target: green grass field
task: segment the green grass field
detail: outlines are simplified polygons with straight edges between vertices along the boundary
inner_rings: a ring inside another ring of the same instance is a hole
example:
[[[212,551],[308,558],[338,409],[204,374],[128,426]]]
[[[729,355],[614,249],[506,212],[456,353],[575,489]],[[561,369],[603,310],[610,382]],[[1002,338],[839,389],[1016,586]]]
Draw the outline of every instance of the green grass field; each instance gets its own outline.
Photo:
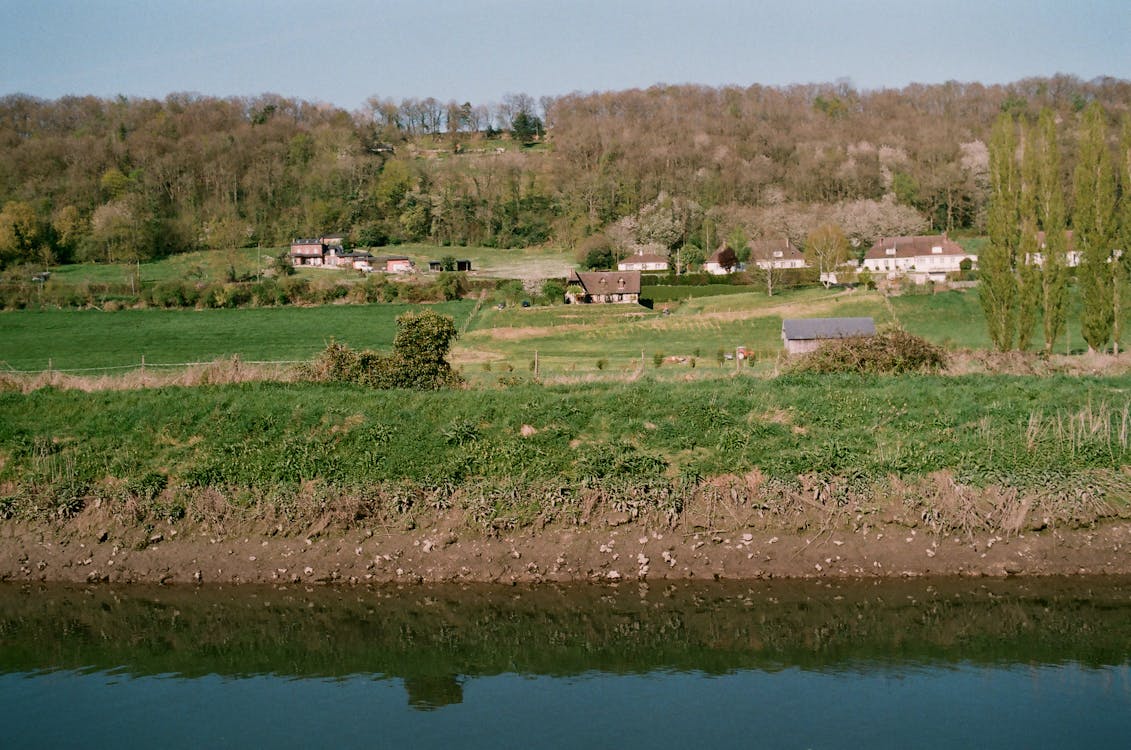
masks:
[[[733,360],[718,361],[718,354],[744,346],[755,355],[748,365],[762,372],[774,372],[781,349],[780,331],[783,318],[871,316],[879,326],[894,325],[951,349],[984,349],[990,345],[976,289],[891,297],[863,290],[847,291],[817,287],[786,289],[771,297],[752,287],[726,287],[726,294],[683,296],[686,288],[653,288],[673,291],[672,299],[649,308],[639,305],[564,305],[496,308],[486,303],[471,317],[475,304],[469,300],[436,306],[454,317],[463,334],[456,342],[451,359],[471,383],[494,383],[502,374],[528,374],[537,355],[540,377],[620,377],[638,374],[641,367],[665,378],[705,378],[734,370]],[[388,349],[393,338],[395,316],[408,309],[405,305],[333,306],[261,308],[227,310],[15,311],[0,313],[0,362],[16,370],[71,369],[137,365],[144,355],[147,364],[206,361],[238,355],[248,361],[308,360],[333,337],[355,348]],[[1083,351],[1078,322],[1078,301],[1073,293],[1069,331],[1056,344],[1057,353]],[[1034,332],[1032,350],[1041,347],[1040,330]],[[658,369],[652,361],[658,353],[665,359]]]
[[[115,312],[88,310],[0,312],[0,364],[15,370],[72,369],[136,366],[144,355],[147,364],[198,362],[233,357],[257,361],[309,360],[333,338],[355,348],[390,349],[395,331],[395,317],[415,306],[388,304],[380,305],[333,305],[307,308],[293,307],[205,310],[123,310]],[[453,316],[462,327],[475,304],[467,300],[436,305],[432,308]]]

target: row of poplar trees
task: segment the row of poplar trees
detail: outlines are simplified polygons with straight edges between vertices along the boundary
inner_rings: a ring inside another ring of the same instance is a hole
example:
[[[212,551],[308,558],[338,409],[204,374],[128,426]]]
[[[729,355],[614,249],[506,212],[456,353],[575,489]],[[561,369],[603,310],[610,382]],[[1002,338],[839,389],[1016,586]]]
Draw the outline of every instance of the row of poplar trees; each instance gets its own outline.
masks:
[[[1119,351],[1124,304],[1131,265],[1131,247],[1131,116],[1124,116],[1115,157],[1109,139],[1107,114],[1098,103],[1092,103],[1082,113],[1074,143],[1077,157],[1069,194],[1061,164],[1060,123],[1053,111],[1043,110],[1034,124],[1003,113],[994,124],[989,150],[990,189],[987,222],[989,241],[979,258],[980,295],[992,343],[999,350],[1028,350],[1040,322],[1045,354],[1051,353],[1054,343],[1066,330],[1071,257],[1078,259],[1076,277],[1081,307],[1081,333],[1090,351]]]

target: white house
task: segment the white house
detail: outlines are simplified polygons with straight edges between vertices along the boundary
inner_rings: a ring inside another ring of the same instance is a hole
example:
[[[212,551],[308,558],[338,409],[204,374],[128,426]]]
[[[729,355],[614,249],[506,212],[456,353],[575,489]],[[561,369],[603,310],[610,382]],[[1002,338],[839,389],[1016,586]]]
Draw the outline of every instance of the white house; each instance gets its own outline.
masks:
[[[667,257],[658,254],[646,252],[642,249],[618,262],[617,266],[618,270],[625,271],[665,271],[669,269],[669,262]]]
[[[706,273],[714,275],[726,275],[738,270],[739,266],[735,252],[725,244],[714,252],[702,265],[702,270]]]
[[[798,269],[808,267],[803,254],[787,237],[779,239],[753,241],[749,243],[751,262],[761,269]]]
[[[977,255],[970,253],[944,235],[887,237],[877,240],[865,255],[861,267],[878,277],[891,279],[905,277],[916,283],[925,283],[929,281],[946,281],[948,274],[960,271],[962,260],[969,259],[973,265],[977,263]]]

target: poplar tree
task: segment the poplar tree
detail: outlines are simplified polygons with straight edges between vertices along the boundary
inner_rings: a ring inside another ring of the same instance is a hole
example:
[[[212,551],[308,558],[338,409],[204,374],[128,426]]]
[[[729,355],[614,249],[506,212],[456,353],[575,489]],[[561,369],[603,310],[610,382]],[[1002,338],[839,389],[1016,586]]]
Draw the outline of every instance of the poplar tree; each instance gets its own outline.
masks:
[[[1017,251],[1014,263],[1017,288],[1017,350],[1022,351],[1029,349],[1039,312],[1042,294],[1041,273],[1036,261],[1039,250],[1038,232],[1039,180],[1039,161],[1035,129],[1021,125],[1023,152],[1020,177],[1019,214],[1020,228]]]
[[[979,257],[980,301],[984,312],[991,341],[997,350],[1006,351],[1012,347],[1016,329],[1017,282],[1014,273],[1019,237],[1019,177],[1015,159],[1016,143],[1014,121],[1008,113],[1001,113],[993,128],[989,150],[990,193],[987,219],[989,242]]]
[[[1112,258],[1114,287],[1113,291],[1113,337],[1116,353],[1118,353],[1121,341],[1123,309],[1128,285],[1128,276],[1131,269],[1131,115],[1125,114],[1122,120],[1122,132],[1117,167],[1120,186],[1118,214],[1118,238],[1117,249]]]
[[[1041,300],[1044,347],[1045,354],[1050,354],[1057,338],[1063,333],[1066,323],[1068,271],[1064,197],[1059,146],[1054,113],[1046,107],[1040,114],[1036,142],[1040,150],[1037,196],[1037,210],[1040,226],[1045,234],[1045,243],[1042,249],[1041,284]]]
[[[1082,307],[1081,320],[1082,334],[1091,351],[1103,351],[1111,341],[1114,328],[1114,278],[1111,261],[1114,230],[1115,187],[1110,153],[1107,147],[1105,113],[1096,101],[1085,110],[1080,136],[1079,154],[1074,177],[1074,203],[1073,222],[1076,246],[1082,255],[1078,273]]]

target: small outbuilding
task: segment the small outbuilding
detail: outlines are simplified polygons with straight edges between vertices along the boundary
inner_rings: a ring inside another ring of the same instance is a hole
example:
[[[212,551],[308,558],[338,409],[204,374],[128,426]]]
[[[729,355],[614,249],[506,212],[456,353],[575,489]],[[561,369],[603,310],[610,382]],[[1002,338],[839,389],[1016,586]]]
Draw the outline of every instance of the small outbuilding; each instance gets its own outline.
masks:
[[[857,318],[829,318],[785,319],[782,324],[782,337],[786,352],[791,355],[807,353],[815,350],[825,341],[829,340],[871,336],[875,335],[875,325],[872,317],[859,317]]]

